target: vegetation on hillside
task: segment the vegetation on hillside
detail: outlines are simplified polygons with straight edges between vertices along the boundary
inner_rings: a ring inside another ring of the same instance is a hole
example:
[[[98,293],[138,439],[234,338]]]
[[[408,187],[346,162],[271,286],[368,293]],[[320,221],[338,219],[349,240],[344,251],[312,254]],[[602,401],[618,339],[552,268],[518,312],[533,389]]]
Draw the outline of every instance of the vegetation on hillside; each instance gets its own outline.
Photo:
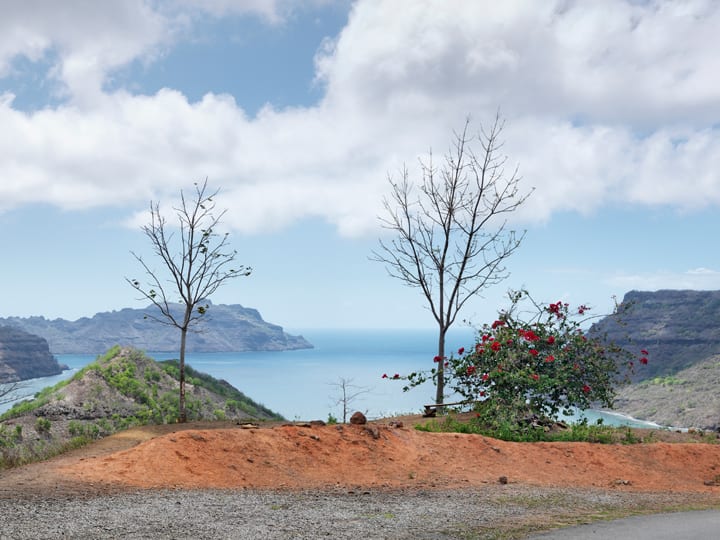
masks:
[[[116,346],[70,378],[37,393],[33,399],[15,404],[12,408],[0,416],[0,468],[44,458],[133,426],[152,424],[174,423],[178,417],[178,370],[177,361],[156,362],[140,351]],[[244,419],[279,420],[281,416],[249,398],[226,382],[189,368],[187,372],[189,389],[187,401],[188,418],[192,420],[240,420]]]
[[[582,442],[606,444],[632,444],[662,442],[695,442],[709,444],[720,444],[718,433],[696,429],[683,433],[663,428],[654,429],[604,425],[600,419],[594,425],[584,420],[568,425],[557,423],[550,425],[538,425],[529,429],[519,430],[511,424],[489,424],[477,421],[477,417],[470,417],[451,413],[439,418],[433,418],[416,425],[415,430],[439,433],[443,432],[475,434],[506,441],[519,442]]]

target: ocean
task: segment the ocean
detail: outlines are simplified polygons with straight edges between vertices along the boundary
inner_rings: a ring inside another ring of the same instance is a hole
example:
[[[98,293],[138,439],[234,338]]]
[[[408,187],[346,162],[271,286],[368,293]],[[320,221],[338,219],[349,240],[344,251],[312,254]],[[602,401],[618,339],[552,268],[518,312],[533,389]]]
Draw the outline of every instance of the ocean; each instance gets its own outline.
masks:
[[[344,379],[349,386],[348,395],[358,393],[350,405],[350,412],[361,410],[369,419],[422,412],[423,406],[434,402],[434,388],[430,382],[403,393],[404,380],[390,380],[395,373],[404,375],[416,370],[432,368],[437,338],[434,330],[314,330],[298,331],[314,345],[313,349],[273,352],[187,353],[186,362],[197,370],[227,381],[249,397],[290,420],[327,420],[329,413],[342,420],[342,405],[338,404],[341,394],[339,383]],[[96,355],[65,355],[56,355],[59,362],[71,368],[60,375],[28,381],[27,395],[70,377],[95,359]],[[449,331],[446,348],[448,353],[462,347],[471,348],[474,336],[471,328],[459,328]],[[591,423],[601,417],[606,424],[647,426],[652,425],[619,415],[597,411],[586,411],[585,415]],[[177,358],[177,353],[159,353],[147,352],[148,356],[160,360]],[[0,406],[0,413],[10,406]],[[381,378],[386,373],[389,379]]]

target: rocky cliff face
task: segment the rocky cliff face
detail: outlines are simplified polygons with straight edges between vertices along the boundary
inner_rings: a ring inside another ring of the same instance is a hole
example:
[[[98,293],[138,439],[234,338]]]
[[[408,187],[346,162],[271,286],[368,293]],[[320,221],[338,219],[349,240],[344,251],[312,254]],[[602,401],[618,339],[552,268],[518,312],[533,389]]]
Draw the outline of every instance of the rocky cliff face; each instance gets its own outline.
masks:
[[[696,427],[707,429],[720,429],[720,401],[717,390],[720,376],[720,291],[661,290],[654,292],[631,291],[626,294],[620,306],[618,318],[608,317],[600,321],[590,329],[590,334],[603,335],[637,354],[643,348],[649,351],[649,364],[638,371],[632,378],[634,383],[620,388],[615,403],[616,409],[639,419],[653,421],[663,426]]]
[[[19,318],[15,317],[0,319],[0,324],[10,325],[43,337],[48,341],[51,351],[56,354],[74,353],[99,354],[118,344],[148,351],[178,351],[180,336],[176,328],[158,322],[152,318],[164,320],[155,306],[143,309],[125,309],[118,311],[99,313],[90,318],[82,318],[72,322],[62,319],[49,320],[42,317]],[[285,333],[282,327],[264,321],[257,310],[237,305],[211,305],[193,332],[188,333],[187,352],[200,352],[274,351],[313,348],[302,336],[295,336]],[[178,315],[181,309],[178,304]]]
[[[720,291],[661,290],[653,292],[630,291],[625,295],[621,304],[618,318],[606,317],[591,327],[590,334],[602,335],[636,353],[643,349],[649,350],[651,362],[634,376],[634,380],[649,379],[660,376],[671,375],[713,355],[720,353]]]
[[[61,373],[62,369],[55,358],[50,352],[48,342],[43,338],[12,327],[0,326],[0,382],[11,382],[55,375]]]

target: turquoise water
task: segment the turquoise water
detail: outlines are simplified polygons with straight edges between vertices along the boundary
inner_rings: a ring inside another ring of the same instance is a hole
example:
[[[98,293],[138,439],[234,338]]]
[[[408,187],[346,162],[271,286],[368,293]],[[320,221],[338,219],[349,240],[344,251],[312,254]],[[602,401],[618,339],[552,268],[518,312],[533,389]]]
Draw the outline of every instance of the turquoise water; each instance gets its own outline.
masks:
[[[363,391],[351,404],[351,411],[360,410],[370,418],[400,414],[421,412],[423,405],[434,402],[434,387],[429,383],[406,392],[402,391],[403,381],[382,380],[382,375],[405,374],[415,370],[431,368],[436,348],[436,334],[431,330],[354,330],[309,330],[301,332],[316,348],[296,351],[225,353],[191,353],[185,359],[193,368],[227,381],[251,398],[291,420],[327,419],[329,413],[341,419],[342,407],[336,403],[341,395],[337,384],[341,378],[351,381],[355,392]],[[56,355],[60,363],[67,364],[71,369],[61,375],[29,381],[28,393],[33,393],[68,377],[95,359],[96,355]],[[473,342],[473,333],[471,329],[462,328],[451,331],[447,340],[447,352],[456,350],[460,347],[470,348]],[[648,425],[631,419],[597,411],[587,411],[586,415],[592,423],[598,418],[611,425]],[[157,360],[176,358],[177,353],[147,353]],[[0,412],[9,406],[0,406]]]

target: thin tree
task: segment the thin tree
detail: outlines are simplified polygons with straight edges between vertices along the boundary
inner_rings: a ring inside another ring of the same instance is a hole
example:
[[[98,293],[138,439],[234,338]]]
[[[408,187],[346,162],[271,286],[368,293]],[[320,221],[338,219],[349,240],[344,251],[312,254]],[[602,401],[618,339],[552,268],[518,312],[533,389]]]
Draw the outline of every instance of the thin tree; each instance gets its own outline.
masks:
[[[435,374],[437,405],[442,405],[444,398],[444,366],[446,334],[469,299],[480,294],[485,289],[502,281],[509,275],[504,262],[519,246],[526,232],[519,234],[508,228],[506,217],[524,203],[530,193],[522,193],[519,186],[520,178],[517,167],[508,175],[504,169],[508,158],[500,154],[503,145],[499,138],[504,124],[497,115],[489,130],[482,130],[475,138],[469,135],[470,119],[466,120],[462,133],[455,133],[454,143],[440,167],[436,167],[430,154],[427,160],[420,159],[420,178],[417,184],[411,180],[407,167],[403,168],[399,182],[390,177],[391,195],[384,199],[385,216],[380,217],[381,225],[393,233],[393,238],[389,243],[379,239],[380,249],[373,252],[371,259],[384,263],[391,276],[421,290],[439,330]]]
[[[347,423],[347,417],[352,403],[361,395],[369,393],[371,389],[353,384],[353,379],[348,379],[340,377],[337,382],[329,384],[338,390],[338,394],[336,395],[334,405],[342,405],[342,422],[343,424]]]
[[[179,230],[171,231],[158,203],[150,203],[150,223],[142,227],[162,265],[162,272],[151,269],[141,256],[131,252],[144,269],[149,282],[146,286],[136,279],[126,279],[131,285],[158,308],[161,316],[148,315],[151,319],[180,329],[179,372],[179,422],[187,422],[185,396],[185,353],[188,330],[209,310],[208,299],[220,286],[230,279],[251,274],[251,268],[243,266],[232,267],[238,252],[229,249],[227,233],[221,235],[216,232],[226,209],[216,215],[214,198],[220,190],[208,192],[207,179],[201,183],[195,183],[195,193],[193,199],[186,199],[184,192],[180,191],[180,205],[174,208],[178,222]],[[181,309],[174,309],[173,297],[178,298]]]
[[[10,403],[30,396],[32,394],[22,391],[27,390],[26,385],[20,382],[14,381],[10,382],[0,383],[0,405]]]

